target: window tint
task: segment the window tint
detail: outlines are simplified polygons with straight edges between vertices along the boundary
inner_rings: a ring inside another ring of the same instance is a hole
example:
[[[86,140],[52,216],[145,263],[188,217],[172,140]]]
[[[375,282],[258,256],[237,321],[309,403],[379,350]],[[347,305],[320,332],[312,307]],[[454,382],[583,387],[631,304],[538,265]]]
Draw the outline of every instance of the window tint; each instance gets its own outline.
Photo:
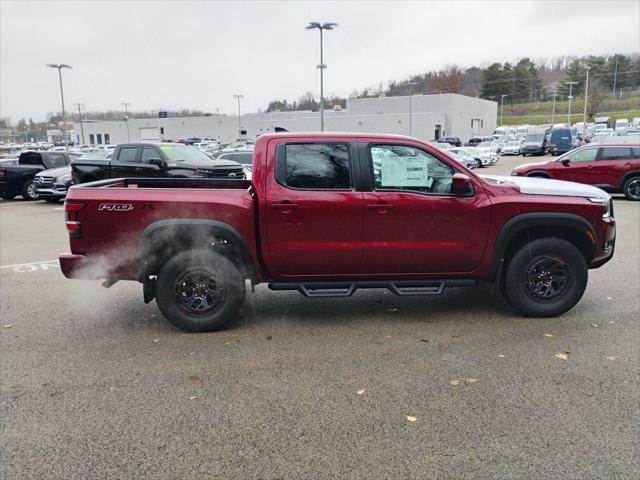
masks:
[[[455,173],[451,167],[424,151],[413,147],[397,145],[380,145],[371,147],[370,152],[373,166],[375,190],[405,190],[423,193],[432,193],[443,194],[450,193],[453,174]]]
[[[125,147],[120,150],[118,158],[118,162],[128,163],[132,163],[136,162],[137,151],[137,147]]]
[[[632,149],[629,147],[607,147],[603,148],[602,155],[602,160],[620,160],[633,159],[634,157]]]
[[[153,149],[152,148],[144,147],[142,153],[141,162],[144,163],[149,163],[150,158],[151,159],[158,159],[160,158],[160,154]]]
[[[64,154],[60,154],[50,153],[48,156],[47,161],[47,165],[46,166],[50,168],[56,168],[65,166],[67,163]]]
[[[576,152],[569,155],[568,159],[573,163],[591,162],[596,160],[597,153],[598,149],[596,148],[590,148],[588,149],[584,149]],[[567,158],[566,156],[562,158]]]
[[[287,186],[295,188],[318,189],[350,189],[350,160],[348,144],[291,144],[285,146],[285,176],[284,180]]]

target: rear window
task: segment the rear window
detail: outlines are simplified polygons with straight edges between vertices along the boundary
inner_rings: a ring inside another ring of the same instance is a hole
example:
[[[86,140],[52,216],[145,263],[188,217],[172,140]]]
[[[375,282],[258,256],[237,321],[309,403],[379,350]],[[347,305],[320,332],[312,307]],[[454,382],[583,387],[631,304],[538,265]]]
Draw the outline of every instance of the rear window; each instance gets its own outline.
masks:
[[[20,154],[18,163],[21,165],[43,165],[42,154],[38,152],[25,152]]]
[[[350,159],[349,148],[347,144],[325,144],[313,143],[311,144],[288,144],[279,146],[276,177],[279,182],[291,188],[312,189],[350,189]]]
[[[628,147],[604,147],[602,153],[602,160],[624,160],[631,159],[635,158],[632,148]]]

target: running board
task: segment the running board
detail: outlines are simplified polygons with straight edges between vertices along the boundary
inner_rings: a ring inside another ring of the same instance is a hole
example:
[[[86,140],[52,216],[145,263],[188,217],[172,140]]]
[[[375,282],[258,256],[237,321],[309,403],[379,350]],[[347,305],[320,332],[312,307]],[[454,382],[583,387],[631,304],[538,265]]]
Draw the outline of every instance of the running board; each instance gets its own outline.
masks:
[[[420,295],[440,295],[446,287],[454,287],[477,286],[477,279],[448,279],[446,280],[417,280],[338,282],[277,283],[269,283],[269,288],[274,291],[291,290],[296,290],[306,297],[314,298],[329,297],[350,297],[359,289],[386,289],[399,296]]]

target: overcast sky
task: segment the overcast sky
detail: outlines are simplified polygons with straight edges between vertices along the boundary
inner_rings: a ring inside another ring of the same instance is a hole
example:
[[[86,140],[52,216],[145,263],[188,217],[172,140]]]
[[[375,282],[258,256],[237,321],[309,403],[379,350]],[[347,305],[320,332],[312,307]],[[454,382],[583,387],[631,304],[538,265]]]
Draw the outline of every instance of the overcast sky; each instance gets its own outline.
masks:
[[[271,99],[295,99],[307,91],[319,92],[318,64],[319,32],[304,31],[308,21],[335,21],[341,25],[325,37],[325,92],[345,96],[355,90],[453,64],[464,66],[481,65],[487,62],[571,55],[640,52],[640,0],[618,1],[459,1],[385,2],[381,1],[337,2],[273,2],[155,1],[137,2],[111,1],[33,2],[0,0],[0,115],[16,121],[21,117],[43,120],[47,112],[59,111],[60,102],[57,71],[45,68],[45,63],[68,63],[74,68],[64,72],[65,102],[68,110],[74,102],[82,102],[88,110],[119,109],[121,102],[131,102],[133,110],[187,108],[233,114],[236,108],[233,93],[243,93],[242,110],[247,112],[265,108]]]

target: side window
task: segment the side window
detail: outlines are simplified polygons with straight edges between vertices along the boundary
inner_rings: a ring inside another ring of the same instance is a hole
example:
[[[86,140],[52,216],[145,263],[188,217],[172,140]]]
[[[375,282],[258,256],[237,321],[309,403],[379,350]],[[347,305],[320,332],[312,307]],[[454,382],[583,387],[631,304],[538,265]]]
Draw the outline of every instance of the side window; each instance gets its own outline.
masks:
[[[351,164],[348,144],[322,144],[312,143],[310,144],[288,144],[279,146],[278,159],[276,167],[276,177],[279,182],[291,188],[312,189],[351,189],[350,172]]]
[[[571,162],[574,163],[592,162],[596,160],[598,149],[596,148],[587,148],[589,149],[584,149],[576,152],[572,154],[568,157]]]
[[[622,160],[633,159],[634,157],[632,149],[629,147],[606,147],[602,149],[602,160]]]
[[[152,148],[144,147],[142,153],[141,162],[144,163],[149,163],[150,158],[151,159],[156,159],[160,158],[160,154],[153,149]]]
[[[65,166],[67,163],[64,154],[49,153],[48,158],[48,163],[47,167],[52,168],[56,168]]]
[[[370,154],[372,162],[374,177],[374,189],[379,190],[401,190],[432,194],[445,194],[450,193],[453,174],[455,173],[451,167],[424,151],[417,148],[400,145],[375,145],[370,148]]]
[[[120,150],[118,158],[118,162],[129,163],[137,163],[137,155],[138,147],[125,147]]]

